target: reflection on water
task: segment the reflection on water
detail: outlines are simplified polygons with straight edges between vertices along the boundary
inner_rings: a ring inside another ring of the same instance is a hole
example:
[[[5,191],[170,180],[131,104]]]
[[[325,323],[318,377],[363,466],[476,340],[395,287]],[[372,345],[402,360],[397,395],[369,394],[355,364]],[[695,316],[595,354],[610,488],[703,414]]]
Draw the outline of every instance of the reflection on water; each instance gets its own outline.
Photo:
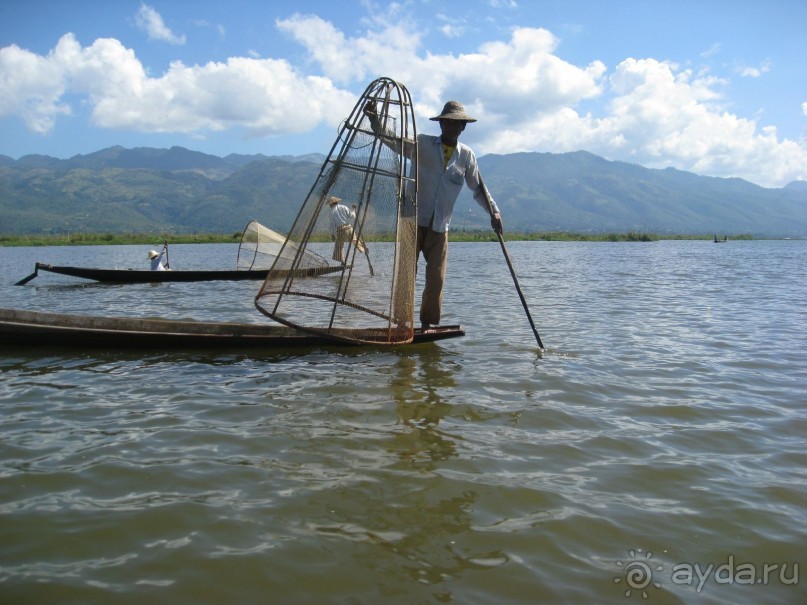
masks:
[[[111,351],[5,347],[0,358],[0,601],[14,603],[221,602],[338,603],[625,603],[635,598],[655,603],[804,603],[804,581],[718,582],[713,575],[700,587],[673,580],[672,569],[683,562],[714,568],[732,559],[756,568],[787,563],[786,580],[804,560],[807,492],[804,393],[807,380],[806,247],[803,242],[596,244],[514,242],[508,246],[537,327],[551,354],[540,355],[497,244],[451,244],[444,320],[466,326],[464,338],[393,349],[322,347],[266,351]],[[0,306],[85,314],[151,316],[222,321],[266,321],[252,304],[258,283],[107,286],[42,275],[23,288],[10,285],[32,270],[34,261],[90,266],[125,265],[129,253],[143,257],[138,246],[0,251]],[[202,246],[172,247],[172,264],[221,269],[221,248]],[[639,588],[627,567],[650,560],[653,582]]]
[[[433,473],[440,462],[456,456],[459,437],[440,427],[441,420],[455,413],[455,407],[445,395],[457,386],[454,376],[459,364],[454,355],[437,347],[425,346],[397,352],[390,357],[394,362],[389,384],[399,421],[377,445],[394,457],[383,462],[380,469],[394,474],[398,479],[387,486],[388,492],[384,498],[373,497],[377,488],[373,482],[359,481],[339,491],[338,503],[329,511],[333,519],[326,525],[317,525],[314,529],[325,536],[373,545],[386,550],[386,557],[379,557],[374,549],[354,548],[351,567],[373,571],[380,580],[380,593],[389,596],[412,594],[407,579],[424,586],[438,586],[434,596],[440,600],[451,600],[451,590],[446,583],[460,579],[464,570],[499,565],[507,559],[499,552],[465,552],[461,545],[461,536],[470,529],[476,492],[468,489],[447,489],[439,475]]]
[[[451,408],[441,394],[456,387],[455,373],[461,370],[461,360],[437,347],[412,347],[411,352],[401,351],[397,354],[398,360],[396,365],[397,375],[391,380],[391,389],[398,406],[398,415],[404,423],[410,426],[414,424],[425,428],[431,425],[436,426],[442,418]]]

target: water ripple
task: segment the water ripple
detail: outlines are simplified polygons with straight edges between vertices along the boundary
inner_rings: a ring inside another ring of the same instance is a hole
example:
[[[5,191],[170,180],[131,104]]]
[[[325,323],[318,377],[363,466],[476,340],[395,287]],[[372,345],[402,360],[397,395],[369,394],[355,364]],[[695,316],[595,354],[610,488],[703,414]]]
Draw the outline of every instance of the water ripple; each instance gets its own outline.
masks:
[[[496,244],[452,244],[445,298],[445,321],[465,324],[467,337],[431,345],[386,350],[321,348],[260,352],[73,351],[6,348],[0,361],[0,585],[8,602],[114,603],[155,599],[162,602],[405,603],[626,603],[627,565],[647,561],[661,589],[646,589],[653,603],[803,603],[804,583],[720,584],[712,576],[702,588],[673,581],[672,568],[683,563],[717,567],[732,559],[762,569],[764,565],[804,563],[807,489],[804,394],[807,377],[806,246],[801,242],[660,242],[646,245],[512,242],[510,250],[547,351],[540,353]],[[252,304],[254,285],[139,287],[78,286],[44,275],[34,287],[1,287],[2,306],[101,314],[153,314],[209,320],[261,321]],[[99,264],[98,255],[117,259],[140,248],[70,249],[70,264]],[[2,275],[10,276],[33,252],[0,248]],[[173,256],[199,254],[200,268],[220,250],[178,246]],[[42,262],[58,262],[63,249],[38,249]]]

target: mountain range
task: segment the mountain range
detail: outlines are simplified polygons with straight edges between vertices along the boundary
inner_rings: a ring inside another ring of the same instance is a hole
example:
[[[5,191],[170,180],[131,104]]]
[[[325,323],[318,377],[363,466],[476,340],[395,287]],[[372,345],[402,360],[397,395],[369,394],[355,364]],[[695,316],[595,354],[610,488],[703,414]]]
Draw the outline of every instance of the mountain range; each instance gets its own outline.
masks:
[[[31,234],[77,232],[237,233],[253,218],[280,232],[288,230],[326,159],[320,154],[300,156],[231,155],[220,157],[182,148],[125,148],[117,146],[63,160],[43,155],[27,155],[16,160],[0,154],[0,234]],[[628,163],[610,161],[584,151],[568,153],[519,153],[479,157],[480,170],[504,217],[505,228],[511,231],[640,232],[663,234],[750,234],[756,237],[807,237],[807,182],[795,181],[782,188],[763,188],[738,178],[705,177],[674,169],[650,169]],[[490,225],[486,215],[465,190],[456,204],[452,230],[482,230]]]

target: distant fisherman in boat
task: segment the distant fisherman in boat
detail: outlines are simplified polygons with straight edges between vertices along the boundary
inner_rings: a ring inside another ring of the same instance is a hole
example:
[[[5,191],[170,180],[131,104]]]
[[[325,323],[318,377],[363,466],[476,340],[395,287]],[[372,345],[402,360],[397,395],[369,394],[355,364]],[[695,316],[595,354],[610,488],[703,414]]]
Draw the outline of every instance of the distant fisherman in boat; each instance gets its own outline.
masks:
[[[166,269],[162,262],[165,255],[167,251],[167,242],[163,248],[161,252],[159,253],[154,250],[150,250],[148,253],[148,258],[151,262],[151,270],[160,271],[165,271]]]

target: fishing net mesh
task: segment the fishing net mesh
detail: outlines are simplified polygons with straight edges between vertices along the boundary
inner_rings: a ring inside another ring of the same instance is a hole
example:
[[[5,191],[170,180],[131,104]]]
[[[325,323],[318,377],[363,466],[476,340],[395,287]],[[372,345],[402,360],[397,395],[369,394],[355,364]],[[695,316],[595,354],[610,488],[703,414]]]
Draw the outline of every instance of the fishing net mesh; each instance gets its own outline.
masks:
[[[284,324],[340,340],[358,343],[398,344],[411,342],[414,332],[414,293],[416,262],[416,173],[411,168],[416,165],[415,124],[411,100],[405,87],[389,79],[382,78],[371,83],[339,130],[339,135],[312,188],[302,206],[282,250],[278,253],[255,302],[260,311]],[[324,258],[334,272],[302,275],[297,271],[310,253]],[[363,109],[369,101],[376,107],[377,121],[373,124]]]
[[[247,225],[242,234],[237,257],[237,270],[266,270],[270,269],[276,258],[282,254],[290,264],[299,250],[298,244],[284,235],[266,227],[257,221],[253,220]],[[321,256],[309,250],[301,257],[299,265],[301,269],[314,269],[328,267],[328,261]]]

